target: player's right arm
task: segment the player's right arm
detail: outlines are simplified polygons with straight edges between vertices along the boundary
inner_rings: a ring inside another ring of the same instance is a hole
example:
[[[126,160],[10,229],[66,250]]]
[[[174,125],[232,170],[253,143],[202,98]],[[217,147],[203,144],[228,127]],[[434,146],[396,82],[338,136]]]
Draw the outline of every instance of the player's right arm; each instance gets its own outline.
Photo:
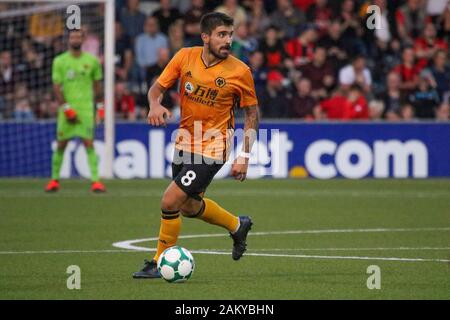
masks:
[[[182,49],[178,51],[165,68],[159,77],[151,87],[148,93],[149,106],[150,108],[147,119],[149,124],[156,126],[166,125],[166,117],[172,117],[171,112],[161,104],[164,92],[173,85],[180,76],[181,70],[181,65],[187,49]]]
[[[62,85],[63,78],[64,74],[59,59],[55,58],[52,65],[52,76],[53,88],[54,94],[59,105],[63,108],[66,119],[71,122],[77,122],[77,115],[75,111],[66,101],[64,97]]]
[[[156,80],[149,90],[148,94],[149,104],[150,109],[148,115],[147,119],[149,124],[153,126],[157,126],[166,125],[166,119],[167,117],[171,118],[172,116],[171,112],[168,109],[161,105],[161,102],[166,89],[157,82]]]

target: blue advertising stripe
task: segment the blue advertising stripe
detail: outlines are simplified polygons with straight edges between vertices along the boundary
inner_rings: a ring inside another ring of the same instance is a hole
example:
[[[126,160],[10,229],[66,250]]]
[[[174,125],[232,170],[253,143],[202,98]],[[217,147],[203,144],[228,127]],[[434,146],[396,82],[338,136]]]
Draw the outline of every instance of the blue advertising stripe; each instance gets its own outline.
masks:
[[[267,130],[267,141],[259,141],[259,157],[253,156],[255,171],[267,176],[274,176],[280,178],[296,175],[308,175],[312,177],[325,179],[337,177],[358,178],[374,177],[378,178],[391,177],[403,178],[450,177],[450,123],[310,123],[275,122],[261,124],[260,129]],[[171,136],[178,126],[171,124],[165,128],[153,129],[145,123],[116,123],[116,157],[114,167],[116,178],[142,178],[167,176],[170,158]],[[0,177],[49,177],[51,169],[51,145],[55,138],[55,122],[28,123],[6,122],[0,123]],[[72,147],[62,177],[85,176],[87,171],[79,152],[80,144],[76,142]],[[102,128],[97,128],[96,141],[101,145],[103,138]],[[278,167],[274,169],[274,157],[278,157]],[[243,125],[237,125],[236,130],[240,129]]]

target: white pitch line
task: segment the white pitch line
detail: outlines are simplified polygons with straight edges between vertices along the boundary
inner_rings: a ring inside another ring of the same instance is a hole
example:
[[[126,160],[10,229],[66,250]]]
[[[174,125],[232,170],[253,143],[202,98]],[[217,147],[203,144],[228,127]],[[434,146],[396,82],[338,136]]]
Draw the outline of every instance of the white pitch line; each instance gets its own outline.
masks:
[[[252,253],[255,251],[272,251],[274,252],[279,251],[283,252],[288,251],[391,251],[414,250],[430,250],[443,251],[450,250],[450,247],[393,247],[389,248],[284,248],[266,248],[250,249],[247,254]],[[120,250],[71,250],[54,250],[32,251],[0,251],[0,255],[16,255],[39,254],[58,254],[99,253],[135,253],[143,251],[153,252],[157,250],[153,248],[142,248],[142,250],[132,250],[128,249]],[[204,249],[199,249],[192,251],[201,253],[212,252],[219,252],[228,253],[230,249],[218,249],[214,248],[210,249],[206,248]]]
[[[315,255],[281,254],[257,253],[247,252],[245,256],[268,257],[300,258],[309,259],[348,260],[395,261],[404,262],[441,262],[450,263],[450,260],[446,259],[411,258],[386,257],[346,256],[327,256]],[[80,253],[135,253],[143,251],[148,252],[153,252],[157,250],[150,248],[142,248],[139,251],[135,250],[77,250],[45,251],[31,251],[11,252],[13,251],[5,252],[0,252],[0,255],[36,254],[57,254]],[[231,252],[206,250],[190,250],[194,254],[221,255],[230,255]]]
[[[348,248],[342,247],[344,248],[283,248],[265,248],[249,249],[249,252],[258,251],[283,251],[281,252],[288,251],[404,251],[415,250],[422,251],[420,250],[427,251],[445,251],[450,250],[450,247],[393,247],[363,248],[365,247],[357,248]],[[229,249],[204,249],[197,249],[204,252],[209,250],[214,251],[229,251]]]
[[[411,232],[434,231],[450,231],[450,227],[447,228],[443,227],[441,228],[395,228],[357,229],[334,229],[312,230],[299,230],[283,231],[261,232],[250,232],[248,236],[280,235],[295,234],[314,234],[337,233],[355,233],[400,232]],[[152,241],[157,241],[159,237],[153,237],[151,238],[137,239],[118,242],[112,244],[113,246],[118,248],[142,251],[142,249],[147,249],[142,247],[133,245],[136,243]],[[219,237],[225,237],[229,235],[221,233],[222,234],[209,234],[187,235],[183,235],[179,236],[179,239],[185,239]]]
[[[450,231],[450,228],[443,227],[441,228],[398,228],[352,229],[339,229],[317,230],[299,230],[283,231],[261,232],[252,232],[248,234],[252,236],[271,235],[296,234],[312,234],[335,233],[356,233],[361,232],[365,233],[376,232],[411,232],[434,231]],[[264,253],[255,253],[249,252],[245,254],[249,256],[274,257],[309,258],[310,259],[336,259],[359,260],[371,260],[392,261],[415,262],[450,262],[450,260],[442,259],[412,258],[382,257],[327,256],[309,255],[274,254]],[[134,245],[133,244],[150,241],[158,241],[158,237],[130,240],[113,243],[114,247],[139,251],[155,251],[151,249]],[[204,238],[213,237],[219,237],[228,236],[225,234],[200,234],[198,235],[183,235],[178,237],[181,239]],[[230,252],[206,250],[191,250],[192,253],[199,254],[229,255]]]
[[[449,259],[438,259],[416,258],[409,258],[387,257],[378,257],[344,256],[330,256],[308,255],[300,255],[280,254],[258,253],[245,253],[246,256],[272,257],[298,258],[313,259],[324,259],[347,260],[372,260],[389,261],[412,262],[442,262],[449,263],[450,261]],[[204,254],[225,255],[229,255],[230,253],[223,252],[219,251],[207,251],[191,250],[192,253],[197,254]]]
[[[132,244],[148,241],[155,241],[159,238],[149,238],[143,239],[130,240],[115,243],[112,245],[123,250],[56,250],[34,251],[0,251],[0,255],[38,254],[62,254],[85,253],[125,253],[148,252],[155,252],[153,248],[140,247]],[[246,253],[248,256],[271,257],[299,258],[310,259],[334,259],[357,260],[370,260],[391,261],[414,262],[450,262],[450,260],[444,259],[414,258],[384,257],[350,256],[334,256],[287,254],[265,253],[253,253],[256,249]],[[318,230],[302,230],[282,231],[262,232],[248,233],[256,236],[263,235],[300,234],[340,233],[371,232],[409,232],[432,231],[449,231],[450,228],[398,228],[388,229],[384,228],[368,229],[340,229]],[[444,248],[422,247],[418,248],[398,247],[396,248],[313,248],[295,249],[298,250],[336,250],[381,250],[446,250],[450,248]],[[229,251],[219,251],[222,249],[203,249],[199,250],[191,250],[192,253],[197,254],[230,255]],[[202,238],[215,237],[224,237],[228,234],[200,234],[198,235],[183,235],[178,238],[183,239]],[[287,251],[293,249],[281,249],[259,249],[270,251]]]

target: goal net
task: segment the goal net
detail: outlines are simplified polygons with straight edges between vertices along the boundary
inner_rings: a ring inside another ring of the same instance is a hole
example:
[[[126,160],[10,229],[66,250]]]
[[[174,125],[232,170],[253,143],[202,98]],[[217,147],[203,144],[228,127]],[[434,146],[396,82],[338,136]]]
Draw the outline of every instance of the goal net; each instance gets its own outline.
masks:
[[[59,106],[53,92],[51,74],[53,58],[68,49],[67,41],[69,28],[81,27],[85,36],[82,50],[90,53],[97,57],[101,63],[104,75],[103,88],[106,111],[105,122],[97,125],[95,131],[95,141],[96,151],[99,157],[99,171],[101,176],[110,178],[114,134],[111,102],[113,81],[112,71],[113,65],[113,25],[114,5],[113,0],[71,1],[63,1],[46,0],[42,1],[0,0],[0,177],[11,176],[50,177],[52,149],[56,147],[56,117]],[[87,178],[90,174],[87,164],[85,151],[80,141],[73,140],[66,149],[61,177],[83,176]]]

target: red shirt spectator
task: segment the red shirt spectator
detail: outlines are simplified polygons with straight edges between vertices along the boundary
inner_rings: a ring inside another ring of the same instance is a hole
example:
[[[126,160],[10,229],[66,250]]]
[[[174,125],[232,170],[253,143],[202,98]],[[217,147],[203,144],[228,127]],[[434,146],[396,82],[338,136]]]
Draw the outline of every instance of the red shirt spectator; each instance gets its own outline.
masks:
[[[293,60],[295,65],[299,66],[303,65],[312,61],[314,53],[315,42],[317,38],[317,34],[316,30],[312,28],[308,28],[297,38],[288,41],[285,48],[287,53]]]
[[[264,39],[260,43],[259,47],[264,56],[265,60],[265,66],[269,68],[276,68],[280,66],[283,62],[287,55],[284,49],[282,42],[278,37],[278,29],[274,27],[269,27],[266,32]]]
[[[368,105],[367,101],[364,96],[360,95],[356,97],[354,101],[350,99],[346,99],[346,100],[343,106],[343,112],[342,119],[349,120],[353,120],[357,119],[361,120],[365,120],[369,119],[369,112]]]
[[[135,113],[135,99],[133,95],[129,93],[124,82],[118,82],[115,86],[115,107],[116,113],[119,118],[133,120],[136,118]]]
[[[330,98],[323,101],[322,101],[320,105],[322,110],[325,114],[327,119],[343,119],[344,109],[343,110],[343,105],[347,102],[347,98],[346,97],[339,94]]]
[[[315,0],[293,0],[293,4],[298,8],[303,11],[306,12],[311,5],[315,3]]]
[[[414,46],[415,54],[418,59],[418,65],[423,68],[427,66],[428,63],[433,57],[438,50],[443,50],[447,52],[448,48],[448,44],[444,40],[437,38],[437,32],[435,26],[429,22],[423,32],[423,36],[415,40]]]
[[[412,44],[414,39],[418,37],[424,28],[426,24],[432,22],[430,17],[426,15],[426,11],[422,4],[420,0],[408,0],[406,4],[398,8],[395,14],[395,18],[398,30],[399,36],[402,41],[407,43]]]
[[[307,12],[307,18],[308,22],[313,23],[317,26],[321,37],[327,34],[329,24],[332,19],[333,15],[332,9],[328,5],[327,0],[317,0],[314,4],[310,6]]]
[[[398,73],[401,77],[403,82],[406,82],[415,81],[419,75],[419,74],[422,69],[420,65],[416,64],[411,66],[403,64],[396,66],[392,71]]]
[[[413,49],[408,47],[403,50],[402,57],[402,63],[393,69],[392,71],[398,73],[401,77],[402,82],[401,83],[400,88],[403,94],[408,94],[416,88],[418,83],[420,71],[424,68],[415,62],[415,54]]]
[[[339,94],[329,99],[322,101],[321,106],[322,111],[325,112],[327,119],[353,120],[358,119],[362,120],[365,119],[369,119],[369,113],[368,104],[366,98],[363,96],[361,87],[357,85],[353,85],[347,97]]]

